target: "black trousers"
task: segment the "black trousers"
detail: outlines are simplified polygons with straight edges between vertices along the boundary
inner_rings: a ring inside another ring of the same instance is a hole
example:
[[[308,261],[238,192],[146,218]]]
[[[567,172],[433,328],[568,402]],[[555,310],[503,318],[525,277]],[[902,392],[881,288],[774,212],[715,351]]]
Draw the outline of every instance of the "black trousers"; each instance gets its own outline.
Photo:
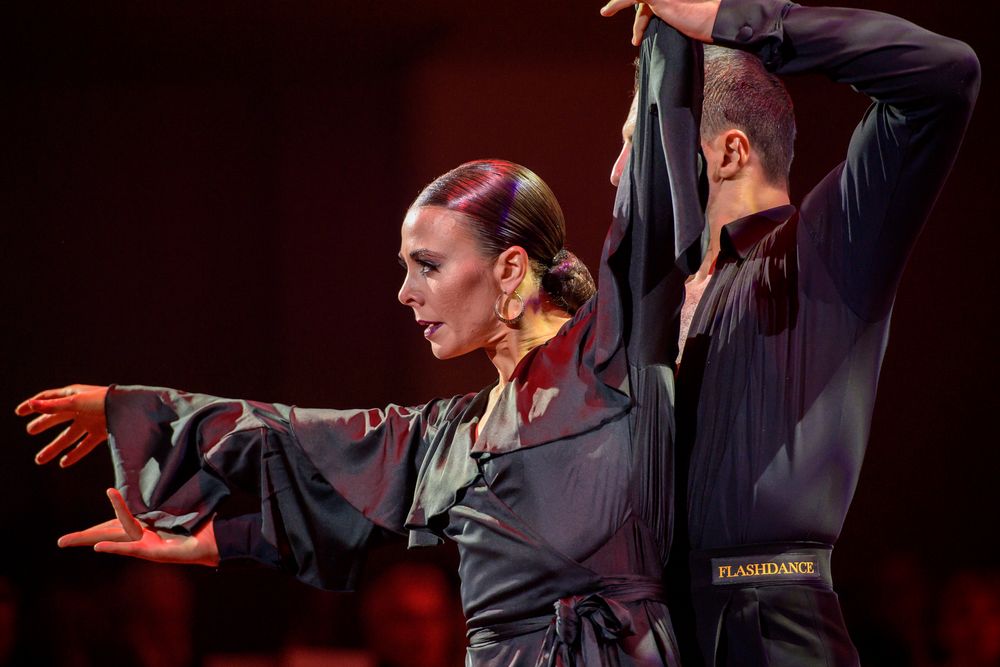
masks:
[[[806,543],[742,547],[735,551],[691,554],[692,594],[696,636],[704,664],[713,667],[855,667],[860,664],[857,652],[847,633],[838,597],[833,589],[829,563],[830,547]]]

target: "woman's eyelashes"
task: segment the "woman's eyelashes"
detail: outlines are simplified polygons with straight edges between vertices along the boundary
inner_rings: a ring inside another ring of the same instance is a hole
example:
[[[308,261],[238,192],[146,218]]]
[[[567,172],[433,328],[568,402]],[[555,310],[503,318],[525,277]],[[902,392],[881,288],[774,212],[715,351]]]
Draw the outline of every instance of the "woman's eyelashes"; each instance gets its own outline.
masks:
[[[425,260],[416,259],[415,262],[418,266],[420,275],[425,275],[433,271],[435,271],[440,267],[437,263]],[[400,267],[405,271],[408,270],[407,263],[400,257],[399,262]]]
[[[442,263],[435,258],[429,257],[427,251],[423,250],[419,250],[410,254],[407,260],[402,255],[398,256],[398,260],[401,267],[408,272],[410,269],[410,262],[417,265],[419,275],[424,276],[432,272],[438,271]]]

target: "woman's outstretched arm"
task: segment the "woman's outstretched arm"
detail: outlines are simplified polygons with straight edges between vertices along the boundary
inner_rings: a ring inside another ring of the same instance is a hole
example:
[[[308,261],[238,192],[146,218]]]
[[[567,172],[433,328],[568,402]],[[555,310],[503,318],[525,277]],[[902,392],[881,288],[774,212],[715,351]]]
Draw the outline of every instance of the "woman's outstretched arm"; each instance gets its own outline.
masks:
[[[123,531],[123,522],[103,524],[73,536],[74,541],[111,533],[124,541],[117,546],[105,544],[101,550],[145,556],[196,546],[182,537],[200,537],[211,523],[215,559],[248,558],[295,574],[302,581],[325,589],[342,590],[351,586],[367,543],[385,532],[404,533],[420,466],[439,428],[457,417],[468,403],[468,396],[436,401],[414,408],[395,406],[372,410],[302,410],[285,405],[226,399],[156,387],[74,387],[42,393],[18,407],[19,414],[39,414],[29,432],[38,433],[59,424],[86,422],[94,447],[107,438],[121,500],[146,531],[139,537],[132,522],[125,520],[133,535]],[[257,512],[241,517],[217,516],[233,509],[222,502],[235,491],[245,499],[257,498]],[[47,461],[72,444],[66,440],[45,446]],[[191,553],[182,551],[186,563]]]

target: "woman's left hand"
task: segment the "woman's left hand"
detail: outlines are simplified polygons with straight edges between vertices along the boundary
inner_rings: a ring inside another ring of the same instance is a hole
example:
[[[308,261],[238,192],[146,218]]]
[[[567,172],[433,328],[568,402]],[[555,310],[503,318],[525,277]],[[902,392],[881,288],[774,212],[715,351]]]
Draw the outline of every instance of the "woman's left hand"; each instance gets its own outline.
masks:
[[[76,384],[43,391],[18,405],[15,411],[18,416],[40,415],[27,424],[27,433],[36,435],[58,425],[67,424],[66,428],[36,454],[35,461],[39,464],[45,464],[62,455],[58,463],[63,468],[76,463],[108,439],[105,406],[108,387]]]
[[[59,547],[92,546],[97,552],[123,555],[158,562],[216,566],[219,562],[218,550],[214,535],[213,523],[210,519],[190,536],[152,529],[132,515],[119,492],[114,489],[108,489],[107,494],[117,517],[87,529],[62,536],[58,541]]]
[[[657,16],[683,34],[693,39],[707,43],[712,43],[712,32],[721,0],[649,0],[639,3],[634,0],[611,0],[600,10],[603,16],[609,17],[628,7],[637,7],[633,25],[632,44],[638,47],[653,14]]]

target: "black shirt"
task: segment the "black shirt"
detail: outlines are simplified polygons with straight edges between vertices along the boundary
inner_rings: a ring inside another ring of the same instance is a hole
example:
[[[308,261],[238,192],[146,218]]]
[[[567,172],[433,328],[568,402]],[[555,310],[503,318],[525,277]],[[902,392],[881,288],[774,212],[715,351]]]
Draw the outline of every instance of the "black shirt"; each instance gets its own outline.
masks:
[[[866,445],[895,292],[904,263],[955,158],[979,87],[979,63],[969,47],[883,13],[847,8],[810,8],[779,0],[724,0],[714,27],[713,40],[720,45],[752,51],[776,74],[820,72],[869,96],[873,102],[853,134],[846,158],[806,196],[798,211],[791,205],[757,213],[724,226],[715,272],[694,315],[678,375],[678,445],[690,454],[688,509],[691,548],[704,549],[767,542],[810,540],[831,544],[837,539],[857,483]]]

